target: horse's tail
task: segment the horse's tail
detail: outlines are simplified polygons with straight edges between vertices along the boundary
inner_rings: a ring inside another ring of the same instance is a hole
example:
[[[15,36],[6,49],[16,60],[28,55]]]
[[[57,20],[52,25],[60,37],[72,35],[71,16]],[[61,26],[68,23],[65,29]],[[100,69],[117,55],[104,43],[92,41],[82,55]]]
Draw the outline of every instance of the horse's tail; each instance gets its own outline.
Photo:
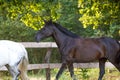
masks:
[[[120,63],[120,44],[118,40],[117,42],[119,46],[119,49],[117,53],[117,56],[116,61],[119,65]]]
[[[29,63],[28,59],[28,55],[26,49],[23,47],[25,55],[23,57],[19,65],[20,75],[21,80],[29,80],[27,74],[27,68]]]

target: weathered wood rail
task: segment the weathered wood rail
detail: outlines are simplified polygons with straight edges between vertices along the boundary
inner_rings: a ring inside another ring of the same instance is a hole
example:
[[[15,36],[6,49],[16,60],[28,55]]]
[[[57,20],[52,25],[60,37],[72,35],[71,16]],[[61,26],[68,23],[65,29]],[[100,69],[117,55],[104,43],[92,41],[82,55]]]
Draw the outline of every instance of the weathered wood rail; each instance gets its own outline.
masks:
[[[40,64],[29,64],[28,66],[28,70],[32,70],[41,69],[49,68],[52,69],[56,68],[60,68],[61,64],[62,63],[44,63]],[[96,63],[74,63],[74,67],[77,68],[98,68],[99,66],[98,62],[94,62]],[[114,68],[114,67],[110,62],[106,62],[106,67],[109,68]],[[7,70],[6,67],[1,67],[3,68],[0,68],[1,71],[6,71]]]
[[[38,42],[40,43],[34,42],[19,42],[21,43],[27,48],[57,48],[57,46],[55,42]]]

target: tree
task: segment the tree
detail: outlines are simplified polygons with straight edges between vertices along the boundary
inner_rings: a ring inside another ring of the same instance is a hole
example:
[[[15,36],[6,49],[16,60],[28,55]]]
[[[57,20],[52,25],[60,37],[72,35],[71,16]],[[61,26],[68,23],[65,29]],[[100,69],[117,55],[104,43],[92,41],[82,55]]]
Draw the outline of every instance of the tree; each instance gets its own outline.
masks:
[[[79,11],[81,15],[82,13],[82,18],[81,16],[79,20],[82,22],[82,23],[84,27],[85,28],[91,26],[94,28],[92,29],[99,29],[101,33],[102,30],[105,36],[105,34],[109,35],[110,34],[108,33],[114,34],[115,32],[115,35],[114,36],[110,35],[111,36],[113,37],[116,36],[120,38],[119,35],[120,37],[120,14],[119,16],[120,12],[120,1],[115,2],[117,1],[115,0],[79,0],[79,9],[80,7]],[[112,30],[113,33],[110,32],[112,31],[110,29],[115,29],[113,30]],[[117,28],[112,28],[112,27],[116,27]]]
[[[8,16],[12,18],[10,19],[17,19],[21,21],[27,26],[32,28],[36,30],[40,29],[43,24],[44,24],[43,19],[45,19],[49,20],[51,18],[54,20],[58,19],[60,16],[59,11],[61,6],[59,5],[61,4],[54,2],[56,1],[48,0],[50,1],[45,0],[41,1],[43,0],[28,0],[30,1],[26,0],[20,0],[22,1],[17,0],[13,0],[11,1],[6,3],[6,2],[3,3],[8,5],[7,6]]]
[[[107,0],[103,1],[99,0],[64,0],[66,1],[60,0],[20,0],[1,0],[0,2],[1,8],[0,6],[0,11],[2,11],[2,15],[0,14],[2,17],[3,15],[5,20],[7,16],[9,18],[10,18],[13,20],[22,22],[27,26],[32,28],[35,30],[41,29],[44,23],[43,20],[44,19],[48,20],[52,18],[53,20],[58,22],[73,32],[74,32],[80,35],[86,36],[90,36],[94,35],[99,36],[105,36],[105,35],[120,39],[119,38],[120,34],[120,27],[119,29],[120,21],[120,5],[120,1],[112,0]],[[79,19],[80,21],[77,20]],[[93,27],[93,31],[92,29]]]
[[[23,24],[23,23],[19,21],[15,21],[7,18],[7,20],[2,21],[4,20],[0,19],[0,33],[1,37],[0,35],[0,40],[10,40],[22,42],[23,40],[23,42],[26,41],[31,42],[29,41],[34,41],[34,39],[35,31],[31,28],[25,26],[25,24]]]

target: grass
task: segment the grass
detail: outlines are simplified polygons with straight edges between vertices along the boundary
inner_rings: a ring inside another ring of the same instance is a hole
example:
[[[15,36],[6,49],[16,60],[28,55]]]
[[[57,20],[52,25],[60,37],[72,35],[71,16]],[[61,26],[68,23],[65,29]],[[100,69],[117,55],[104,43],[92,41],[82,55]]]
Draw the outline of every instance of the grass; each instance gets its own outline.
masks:
[[[99,73],[99,69],[97,68],[93,69],[75,69],[75,74],[78,80],[97,80],[98,78]],[[114,69],[106,69],[106,72],[103,78],[103,80],[120,80],[120,72],[118,70]],[[31,80],[46,80],[45,74],[45,70],[36,70],[32,71],[28,71],[28,75],[30,79]],[[7,72],[0,72],[0,80],[11,80],[11,77],[9,73]],[[72,80],[69,74],[68,70],[65,70],[67,71],[63,71],[65,72],[61,75],[60,80]],[[56,75],[58,71],[58,69],[52,69],[51,72],[51,80],[54,80]]]

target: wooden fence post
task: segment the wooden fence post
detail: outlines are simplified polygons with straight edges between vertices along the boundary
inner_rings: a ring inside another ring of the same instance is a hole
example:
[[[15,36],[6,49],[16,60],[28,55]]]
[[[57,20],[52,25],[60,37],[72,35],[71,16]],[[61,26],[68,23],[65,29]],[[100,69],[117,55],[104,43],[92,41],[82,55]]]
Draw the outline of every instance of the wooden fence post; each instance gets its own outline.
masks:
[[[48,48],[47,51],[45,58],[45,63],[48,63],[49,65],[51,53],[51,48]],[[50,67],[46,68],[46,80],[50,80],[51,77],[50,72],[50,68],[48,68]]]

